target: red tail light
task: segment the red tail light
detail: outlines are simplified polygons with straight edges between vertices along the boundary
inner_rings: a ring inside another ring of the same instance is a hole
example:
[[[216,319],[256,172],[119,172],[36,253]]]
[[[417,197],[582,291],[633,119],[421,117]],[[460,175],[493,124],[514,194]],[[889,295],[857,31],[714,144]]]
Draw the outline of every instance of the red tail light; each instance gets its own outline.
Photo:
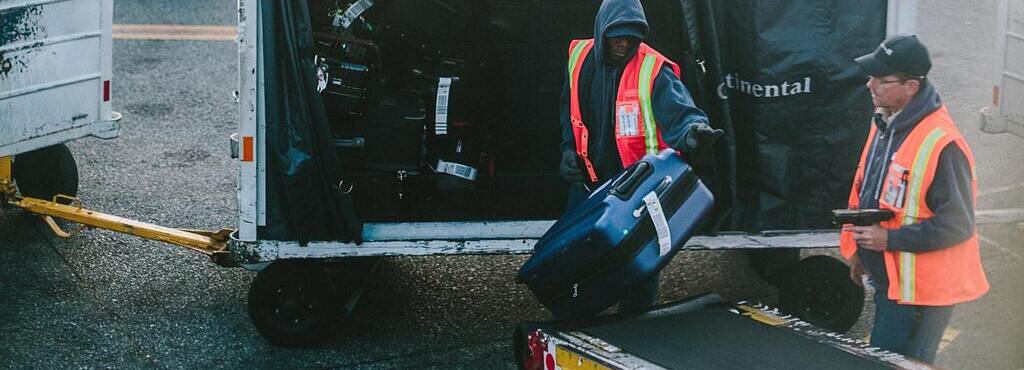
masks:
[[[110,81],[106,79],[103,83],[103,102],[107,102],[110,101]]]
[[[547,342],[543,334],[539,330],[535,330],[528,333],[525,345],[526,347],[522,353],[523,359],[522,358],[523,369],[528,370],[544,370],[546,365],[548,369],[553,369],[555,364],[552,357],[549,365],[546,362],[545,354],[547,347]]]
[[[993,92],[992,99],[994,107],[999,105],[999,93],[1000,89],[999,86],[993,86]]]

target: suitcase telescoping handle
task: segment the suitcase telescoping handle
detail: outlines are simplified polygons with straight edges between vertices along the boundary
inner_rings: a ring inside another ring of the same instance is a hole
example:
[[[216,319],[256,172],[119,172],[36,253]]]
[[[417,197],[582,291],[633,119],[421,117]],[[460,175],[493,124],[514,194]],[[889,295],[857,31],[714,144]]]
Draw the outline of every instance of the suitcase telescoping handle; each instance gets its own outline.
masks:
[[[653,169],[651,164],[645,161],[639,161],[624,172],[612,185],[610,193],[624,201],[629,199],[637,189],[650,175]]]

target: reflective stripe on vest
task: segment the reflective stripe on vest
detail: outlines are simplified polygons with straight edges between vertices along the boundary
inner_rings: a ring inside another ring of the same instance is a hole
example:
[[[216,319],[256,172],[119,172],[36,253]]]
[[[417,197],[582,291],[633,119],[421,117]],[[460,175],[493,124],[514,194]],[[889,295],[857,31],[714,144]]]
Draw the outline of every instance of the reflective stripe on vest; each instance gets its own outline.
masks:
[[[916,223],[921,214],[922,205],[926,206],[925,198],[926,192],[922,191],[925,176],[913,176],[911,182],[907,188],[905,197],[907,201],[904,207],[904,214],[901,225],[911,225]],[[916,271],[916,254],[908,252],[899,252],[899,259],[900,263],[899,274],[900,300],[911,302],[915,300],[915,293],[916,283],[915,279]],[[933,156],[939,156],[934,145],[946,134],[940,127],[935,127],[928,133],[918,149],[910,169],[911,173],[924,174]]]
[[[658,56],[646,54],[643,59],[639,75],[638,88],[638,95],[645,125],[644,134],[647,154],[655,154],[659,151],[658,144],[658,135],[653,135],[650,133],[657,133],[656,122],[651,102],[652,81],[656,77],[654,69]]]

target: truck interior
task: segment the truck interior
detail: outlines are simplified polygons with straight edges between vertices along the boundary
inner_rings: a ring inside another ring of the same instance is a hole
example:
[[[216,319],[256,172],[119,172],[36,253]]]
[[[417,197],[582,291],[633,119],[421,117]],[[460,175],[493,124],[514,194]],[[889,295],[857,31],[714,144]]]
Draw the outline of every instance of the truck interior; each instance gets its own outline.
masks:
[[[600,1],[311,0],[260,2],[267,140],[267,226],[259,229],[261,240],[357,240],[363,222],[413,222],[555,220],[564,211],[569,184],[560,178],[560,107],[570,40],[591,37]],[[713,159],[690,162],[716,199],[706,230],[746,231],[823,229],[832,227],[829,211],[844,206],[872,107],[853,58],[872,50],[885,35],[887,1],[875,0],[865,3],[721,3],[708,0],[642,1],[650,30],[646,42],[682,67],[682,79],[696,103],[725,135],[715,143]],[[329,194],[340,189],[343,200]],[[329,230],[344,222],[346,230]]]
[[[352,193],[357,213],[366,221],[423,221],[555,219],[563,212],[568,184],[558,176],[561,135],[559,119],[561,94],[570,39],[590,37],[598,1],[542,2],[484,1],[325,1],[309,1],[309,17],[313,34],[318,85],[345,177],[353,181]],[[679,2],[651,2],[647,11],[652,31],[648,43],[678,62],[688,60],[685,33],[681,28],[683,13]]]

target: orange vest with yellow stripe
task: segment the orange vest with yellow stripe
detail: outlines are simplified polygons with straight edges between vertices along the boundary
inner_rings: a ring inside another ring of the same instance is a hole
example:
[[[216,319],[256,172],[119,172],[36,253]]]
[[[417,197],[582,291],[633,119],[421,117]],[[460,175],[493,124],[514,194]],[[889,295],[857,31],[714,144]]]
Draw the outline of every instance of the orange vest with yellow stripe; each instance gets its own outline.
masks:
[[[935,216],[926,201],[926,196],[933,181],[941,152],[948,144],[957,145],[967,158],[972,174],[972,195],[976,192],[973,155],[950,117],[946,107],[942,106],[917,124],[894,154],[884,181],[879,201],[879,207],[894,211],[894,218],[879,224],[885,229],[897,229],[904,225],[916,224]],[[988,291],[989,286],[981,264],[977,230],[967,240],[953,246],[937,250],[919,253],[888,250],[883,252],[889,284],[887,296],[901,304],[943,306],[974,300]],[[856,209],[859,205],[859,185],[863,183],[865,163],[871,141],[877,130],[873,124],[862,154],[849,200],[849,208]],[[843,231],[840,236],[840,251],[847,258],[851,258],[857,248],[852,231]]]
[[[615,134],[617,148],[623,167],[627,167],[649,153],[654,154],[667,147],[658,130],[651,102],[654,82],[663,65],[668,62],[676,76],[681,76],[681,70],[677,65],[644,43],[640,43],[636,55],[625,65],[618,87],[615,111]],[[582,119],[579,98],[579,77],[584,61],[593,48],[594,39],[572,40],[570,44],[568,68],[570,79],[570,118],[575,141],[577,154],[584,164],[588,178],[594,183],[598,181],[594,167],[588,155],[588,130]]]

